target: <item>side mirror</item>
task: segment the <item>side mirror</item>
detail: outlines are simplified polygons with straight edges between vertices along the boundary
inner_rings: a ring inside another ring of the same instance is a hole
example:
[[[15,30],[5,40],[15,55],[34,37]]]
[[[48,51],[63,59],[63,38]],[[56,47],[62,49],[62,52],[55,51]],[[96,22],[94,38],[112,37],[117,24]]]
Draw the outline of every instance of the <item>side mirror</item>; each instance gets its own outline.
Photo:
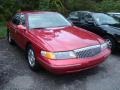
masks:
[[[26,30],[27,28],[26,27],[22,25],[18,25],[17,28],[20,30]]]

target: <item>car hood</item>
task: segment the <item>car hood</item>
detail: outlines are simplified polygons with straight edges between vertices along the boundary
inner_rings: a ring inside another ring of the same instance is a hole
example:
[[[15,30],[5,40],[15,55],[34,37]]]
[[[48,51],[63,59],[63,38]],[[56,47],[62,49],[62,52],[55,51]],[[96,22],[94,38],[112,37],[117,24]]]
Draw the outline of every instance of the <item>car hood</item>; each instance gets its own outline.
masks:
[[[120,31],[120,24],[107,24],[112,28],[119,29]]]
[[[114,34],[119,34],[120,36],[120,24],[105,24],[107,25],[102,25],[100,26],[101,28],[109,33]]]
[[[49,47],[45,47],[49,50],[47,51],[65,51],[72,50],[80,48],[89,46],[101,44],[100,43],[99,41],[101,38],[85,30],[72,26],[68,27],[64,27],[56,28],[38,29],[35,29],[30,31],[37,39],[38,37],[38,41],[39,40],[43,39],[41,40],[44,41],[47,45],[48,43]]]

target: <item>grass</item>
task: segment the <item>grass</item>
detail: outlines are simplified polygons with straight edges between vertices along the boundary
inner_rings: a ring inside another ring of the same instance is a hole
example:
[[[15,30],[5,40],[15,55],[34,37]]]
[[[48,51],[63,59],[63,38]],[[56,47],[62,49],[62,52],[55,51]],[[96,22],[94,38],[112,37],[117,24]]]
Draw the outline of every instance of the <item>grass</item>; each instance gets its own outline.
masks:
[[[0,21],[0,39],[3,38],[5,38],[7,33],[7,30],[5,25],[5,21]]]

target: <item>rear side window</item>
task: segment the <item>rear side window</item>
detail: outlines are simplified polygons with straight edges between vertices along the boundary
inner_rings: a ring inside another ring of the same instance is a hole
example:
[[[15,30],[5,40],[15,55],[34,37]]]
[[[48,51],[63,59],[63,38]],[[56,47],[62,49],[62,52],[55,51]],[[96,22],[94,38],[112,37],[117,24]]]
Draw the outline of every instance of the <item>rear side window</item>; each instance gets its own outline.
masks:
[[[12,23],[16,25],[21,25],[19,24],[25,25],[25,15],[20,14],[16,14],[12,19]]]
[[[21,24],[25,26],[26,23],[25,20],[26,22],[25,15],[22,15],[21,14],[20,19]]]
[[[19,25],[20,23],[20,14],[16,14],[12,19],[12,23],[16,25]]]

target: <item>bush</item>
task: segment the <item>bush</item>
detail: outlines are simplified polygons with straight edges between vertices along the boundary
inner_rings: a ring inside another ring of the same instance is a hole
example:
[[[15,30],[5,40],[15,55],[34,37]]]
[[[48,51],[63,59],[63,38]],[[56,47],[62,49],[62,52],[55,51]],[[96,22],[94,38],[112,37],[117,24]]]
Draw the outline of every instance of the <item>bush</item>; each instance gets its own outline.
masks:
[[[0,39],[6,37],[7,31],[5,26],[5,22],[4,21],[0,21]]]

